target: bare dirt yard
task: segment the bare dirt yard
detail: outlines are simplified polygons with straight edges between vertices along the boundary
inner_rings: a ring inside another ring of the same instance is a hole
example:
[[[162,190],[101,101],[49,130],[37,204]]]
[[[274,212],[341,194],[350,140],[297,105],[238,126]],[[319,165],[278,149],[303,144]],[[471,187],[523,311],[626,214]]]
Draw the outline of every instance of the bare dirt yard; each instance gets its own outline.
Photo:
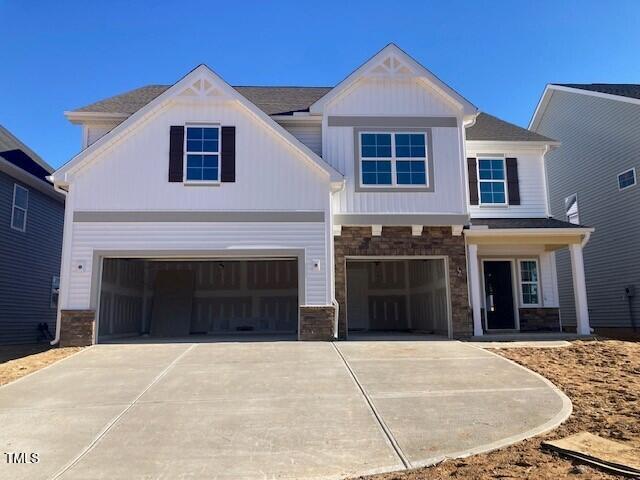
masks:
[[[438,465],[411,471],[370,476],[366,480],[471,479],[543,479],[548,480],[565,478],[576,479],[605,479],[622,478],[565,458],[541,448],[541,441],[559,438],[582,431],[587,431],[613,440],[640,447],[640,341],[628,341],[601,339],[593,341],[574,341],[569,347],[549,348],[521,348],[497,349],[493,351],[545,376],[566,393],[573,402],[573,413],[566,422],[551,432],[496,451],[461,459],[448,460]]]
[[[8,383],[35,371],[39,370],[68,356],[80,350],[80,347],[53,348],[46,344],[30,344],[26,345],[8,345],[0,346],[0,386]]]

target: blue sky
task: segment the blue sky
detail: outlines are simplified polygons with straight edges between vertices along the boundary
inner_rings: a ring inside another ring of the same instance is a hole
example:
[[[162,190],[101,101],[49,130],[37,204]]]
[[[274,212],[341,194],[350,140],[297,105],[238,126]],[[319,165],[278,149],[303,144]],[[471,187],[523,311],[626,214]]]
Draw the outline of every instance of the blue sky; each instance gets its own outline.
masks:
[[[334,85],[387,43],[394,42],[483,110],[525,127],[546,82],[583,82],[640,83],[640,1],[414,1],[254,1],[217,2],[211,1],[40,1],[0,0],[0,17],[3,27],[0,54],[0,122],[56,167],[65,162],[80,149],[80,127],[69,124],[62,112],[144,85],[173,83],[199,63],[206,63],[232,85]]]

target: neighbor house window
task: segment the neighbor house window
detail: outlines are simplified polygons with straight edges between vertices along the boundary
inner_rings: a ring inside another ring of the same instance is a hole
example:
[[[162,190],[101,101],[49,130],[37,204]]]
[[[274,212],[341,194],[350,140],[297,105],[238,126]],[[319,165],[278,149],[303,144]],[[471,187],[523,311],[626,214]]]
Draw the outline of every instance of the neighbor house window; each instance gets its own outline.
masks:
[[[578,207],[577,194],[573,194],[565,198],[565,215],[568,222],[574,224],[579,224],[579,212]]]
[[[479,194],[480,205],[506,205],[506,171],[504,158],[480,158],[478,161],[478,172]]]
[[[426,170],[426,133],[410,133],[362,132],[360,136],[361,176],[361,184],[367,186],[391,186],[400,188],[414,186],[426,186],[428,182]]]
[[[539,285],[538,264],[536,260],[521,260],[519,263],[521,290],[521,301],[522,305],[539,305]]]
[[[59,292],[60,284],[60,276],[53,276],[52,279],[51,288],[50,301],[50,305],[52,309],[57,309],[58,305]]]
[[[618,175],[618,185],[620,190],[623,190],[632,186],[636,184],[636,179],[635,168],[632,168]]]
[[[14,184],[13,199],[11,222],[11,228],[24,232],[26,229],[29,190],[17,184]]]
[[[220,169],[220,144],[219,127],[203,126],[186,126],[185,171],[185,181],[190,182],[218,182]]]

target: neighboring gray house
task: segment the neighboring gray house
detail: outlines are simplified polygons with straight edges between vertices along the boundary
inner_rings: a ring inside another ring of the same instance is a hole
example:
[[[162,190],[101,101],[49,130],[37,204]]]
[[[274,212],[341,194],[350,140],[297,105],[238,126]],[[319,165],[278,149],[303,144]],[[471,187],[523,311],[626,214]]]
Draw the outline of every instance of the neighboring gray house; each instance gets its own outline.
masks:
[[[64,213],[64,199],[45,178],[54,170],[35,153],[0,125],[0,344],[15,343],[30,343],[46,339],[38,326],[45,322],[51,332],[55,331]]]
[[[640,257],[638,253],[638,240],[640,232],[640,189],[637,185],[636,173],[640,171],[640,84],[549,84],[546,89],[532,118],[530,129],[540,134],[559,140],[562,146],[546,155],[550,210],[555,218],[596,227],[596,233],[585,248],[584,253],[589,311],[592,326],[597,329],[640,326]],[[571,274],[568,255],[564,252],[558,252],[557,259],[559,290],[563,324],[575,324]]]

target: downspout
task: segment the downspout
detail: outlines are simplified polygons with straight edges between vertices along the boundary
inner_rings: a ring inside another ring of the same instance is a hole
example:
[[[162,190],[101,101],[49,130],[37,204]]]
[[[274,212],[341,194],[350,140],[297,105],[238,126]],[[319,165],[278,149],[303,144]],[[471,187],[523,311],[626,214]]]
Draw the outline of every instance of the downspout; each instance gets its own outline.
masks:
[[[332,188],[330,197],[329,198],[330,224],[329,226],[330,230],[330,254],[331,262],[330,260],[331,270],[331,302],[334,307],[334,339],[337,340],[339,336],[339,311],[340,307],[338,302],[335,297],[335,254],[334,250],[335,248],[334,244],[335,242],[333,230],[334,225],[333,222],[333,204],[332,200],[335,193],[342,191],[345,187],[346,182],[343,178],[339,185]]]
[[[69,241],[69,236],[72,225],[72,221],[67,217],[71,215],[72,210],[68,204],[69,196],[68,185],[66,190],[60,186],[55,184],[53,176],[48,176],[47,180],[53,183],[54,190],[59,193],[65,196],[65,209],[63,233],[63,240],[61,256],[60,277],[60,281],[58,297],[58,307],[56,315],[56,324],[55,337],[50,341],[50,345],[55,345],[60,342],[61,328],[61,302],[63,301],[61,293],[63,286],[66,292],[67,288],[65,284],[68,277],[63,270],[67,263],[64,258],[66,247]]]

